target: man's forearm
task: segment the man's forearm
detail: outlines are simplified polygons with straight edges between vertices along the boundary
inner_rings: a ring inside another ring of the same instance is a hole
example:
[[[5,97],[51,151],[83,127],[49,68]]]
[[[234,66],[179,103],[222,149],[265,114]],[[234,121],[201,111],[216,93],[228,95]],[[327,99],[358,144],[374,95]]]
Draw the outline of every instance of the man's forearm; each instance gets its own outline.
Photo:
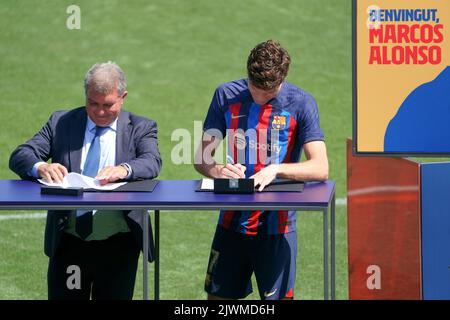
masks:
[[[322,181],[328,179],[328,164],[322,161],[308,160],[300,163],[293,163],[279,164],[278,172],[277,177],[295,180],[304,181]]]
[[[126,161],[132,170],[132,175],[127,178],[134,179],[149,179],[154,178],[158,176],[161,170],[162,164],[161,158],[158,152],[150,153],[140,155],[136,158]]]
[[[34,165],[38,162],[42,161],[41,159],[37,158],[32,147],[26,144],[22,144],[14,150],[10,157],[9,162],[9,168],[23,179],[29,179],[33,177],[29,175],[32,170]]]
[[[212,178],[218,178],[220,175],[220,169],[223,168],[223,165],[218,164],[214,162],[213,164],[203,164],[205,163],[199,164],[195,164],[194,166],[197,171],[201,174],[207,177]]]
[[[135,156],[127,161],[124,161],[132,168],[132,173],[129,179],[148,179],[157,177],[161,171],[162,161],[158,145],[157,134],[157,129],[156,122],[147,121],[139,131],[141,135],[135,137],[137,146],[135,152]]]

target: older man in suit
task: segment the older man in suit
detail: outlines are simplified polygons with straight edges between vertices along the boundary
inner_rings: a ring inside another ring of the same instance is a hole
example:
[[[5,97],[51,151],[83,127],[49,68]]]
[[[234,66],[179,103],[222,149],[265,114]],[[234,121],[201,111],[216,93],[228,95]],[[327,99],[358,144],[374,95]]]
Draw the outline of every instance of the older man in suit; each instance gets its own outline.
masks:
[[[122,110],[122,106],[127,95],[124,73],[119,66],[111,62],[93,65],[86,74],[84,83],[86,99],[86,105],[72,110],[54,112],[41,130],[32,138],[17,148],[10,157],[10,168],[23,179],[31,179],[42,178],[50,182],[60,182],[68,172],[75,172],[97,178],[103,184],[120,180],[152,179],[159,174],[161,167],[161,159],[157,142],[157,128],[155,122]],[[48,211],[45,234],[45,254],[49,256],[48,281],[48,299],[131,299],[133,295],[139,252],[142,248],[143,217],[139,211],[115,211],[77,210],[75,211]],[[71,281],[70,277],[77,271],[80,278],[79,283]],[[148,254],[149,261],[153,261],[151,242]],[[152,240],[151,226],[147,232]]]

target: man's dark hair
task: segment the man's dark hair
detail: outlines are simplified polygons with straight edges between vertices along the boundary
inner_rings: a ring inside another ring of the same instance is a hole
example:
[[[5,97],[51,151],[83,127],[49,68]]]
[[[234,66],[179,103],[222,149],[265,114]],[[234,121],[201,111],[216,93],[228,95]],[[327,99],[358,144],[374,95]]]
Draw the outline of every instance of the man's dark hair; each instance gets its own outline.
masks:
[[[273,89],[282,83],[286,76],[287,76],[290,63],[290,57],[287,51],[281,47],[279,43],[273,40],[268,40],[259,44],[254,48],[252,50],[248,58],[247,65],[248,77],[252,84],[258,88],[265,90],[269,90]]]

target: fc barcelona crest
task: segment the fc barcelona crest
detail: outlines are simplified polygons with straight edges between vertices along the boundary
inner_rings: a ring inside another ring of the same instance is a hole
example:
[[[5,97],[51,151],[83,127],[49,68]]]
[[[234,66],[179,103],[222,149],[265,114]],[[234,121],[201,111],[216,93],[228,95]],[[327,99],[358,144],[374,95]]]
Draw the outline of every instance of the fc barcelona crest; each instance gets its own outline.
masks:
[[[286,117],[284,116],[274,116],[273,118],[272,125],[272,129],[281,130],[285,129],[286,125]]]

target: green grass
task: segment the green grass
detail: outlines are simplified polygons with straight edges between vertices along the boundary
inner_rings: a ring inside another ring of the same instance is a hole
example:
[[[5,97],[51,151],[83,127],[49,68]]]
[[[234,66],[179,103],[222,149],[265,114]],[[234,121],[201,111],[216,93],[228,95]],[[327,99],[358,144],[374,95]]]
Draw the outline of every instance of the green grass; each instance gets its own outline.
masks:
[[[269,38],[276,38],[290,52],[292,63],[288,80],[314,95],[318,103],[330,161],[330,178],[337,181],[337,198],[345,197],[346,181],[345,154],[345,139],[351,135],[351,0],[251,0],[245,1],[181,0],[123,1],[116,0],[100,1],[79,0],[75,3],[81,7],[81,30],[67,30],[66,25],[66,8],[74,1],[50,0],[43,2],[27,0],[9,1],[0,5],[0,97],[0,117],[2,124],[0,131],[0,179],[17,178],[8,168],[8,157],[16,146],[32,136],[45,122],[53,111],[71,108],[85,104],[82,83],[85,72],[93,63],[108,60],[116,61],[126,72],[129,94],[125,103],[126,109],[156,120],[159,128],[159,144],[164,163],[160,179],[195,179],[199,177],[191,165],[175,165],[170,161],[171,151],[175,144],[170,137],[175,128],[185,128],[192,132],[195,121],[203,121],[215,87],[221,83],[245,76],[245,64],[249,52],[254,45]],[[203,299],[205,295],[202,289],[209,248],[217,218],[216,212],[185,212],[161,214],[161,299]],[[46,275],[47,259],[43,253],[44,219],[31,220],[0,220],[0,299],[46,299]],[[299,243],[297,299],[322,299],[321,218],[319,213],[299,213]],[[337,220],[338,298],[347,299],[346,207],[338,207]],[[141,278],[137,278],[136,299],[141,297]]]
[[[214,233],[217,216],[216,212],[166,212],[162,211],[160,217],[160,299],[183,299],[192,300],[205,298],[203,287],[206,268],[209,256],[210,243]],[[2,253],[0,261],[0,299],[47,299],[46,275],[48,259],[43,253],[43,232],[45,225],[45,219],[26,219],[22,220],[0,220],[0,249]],[[297,221],[299,246],[298,253],[296,287],[296,299],[323,299],[322,217],[320,212],[299,212]],[[338,228],[336,235],[337,258],[336,283],[338,299],[347,299],[347,269],[346,234],[342,228]],[[140,260],[134,299],[142,299],[142,260]],[[338,207],[336,214],[337,226],[343,226],[345,218],[345,207]],[[149,290],[150,298],[154,298],[153,285],[154,264],[149,264]],[[260,299],[254,283],[254,292],[246,299]],[[183,224],[183,229],[174,233],[173,226]]]

